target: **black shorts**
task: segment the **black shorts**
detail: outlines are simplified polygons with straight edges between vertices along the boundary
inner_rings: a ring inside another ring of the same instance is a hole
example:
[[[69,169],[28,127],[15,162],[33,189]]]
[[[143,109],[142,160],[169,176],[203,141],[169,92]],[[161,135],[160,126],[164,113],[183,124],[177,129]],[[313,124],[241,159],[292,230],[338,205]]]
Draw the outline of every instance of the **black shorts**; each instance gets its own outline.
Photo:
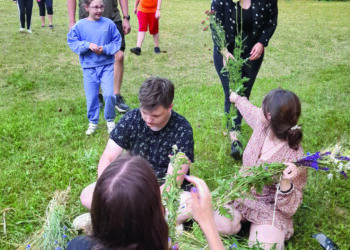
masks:
[[[125,39],[122,25],[122,21],[118,21],[120,22],[115,22],[115,24],[122,38],[122,41],[120,49],[121,51],[125,51]]]

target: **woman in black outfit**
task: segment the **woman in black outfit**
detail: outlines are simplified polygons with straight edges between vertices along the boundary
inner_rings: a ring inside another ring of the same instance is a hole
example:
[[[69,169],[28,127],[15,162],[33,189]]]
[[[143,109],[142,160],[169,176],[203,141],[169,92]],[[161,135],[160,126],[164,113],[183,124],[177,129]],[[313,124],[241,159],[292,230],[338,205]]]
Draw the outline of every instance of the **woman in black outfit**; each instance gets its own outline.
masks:
[[[20,21],[20,32],[24,32],[25,30],[25,23],[27,23],[27,31],[28,33],[32,33],[31,28],[31,21],[33,4],[33,0],[14,0],[15,3],[17,3],[19,11]]]
[[[246,77],[250,80],[244,83],[245,89],[243,93],[249,99],[250,94],[256,77],[258,73],[264,57],[264,47],[266,47],[276,28],[278,11],[277,6],[277,0],[240,0],[236,2],[232,0],[212,0],[211,8],[218,20],[220,20],[226,35],[227,48],[221,51],[218,47],[215,40],[215,31],[212,31],[213,35],[214,47],[213,54],[215,67],[221,81],[225,95],[225,104],[224,109],[225,113],[229,113],[231,105],[229,98],[230,93],[229,84],[229,79],[227,75],[221,73],[221,70],[228,59],[232,56],[235,45],[235,38],[237,34],[237,25],[240,32],[242,26],[242,32],[243,46],[244,50],[241,56],[243,59],[249,58],[247,64],[242,67],[242,77]],[[241,128],[242,115],[237,111],[238,116],[234,121],[235,125],[230,134],[232,142],[231,149],[231,156],[236,159],[240,159],[241,156],[239,148],[242,149],[242,145],[237,139],[237,133]]]

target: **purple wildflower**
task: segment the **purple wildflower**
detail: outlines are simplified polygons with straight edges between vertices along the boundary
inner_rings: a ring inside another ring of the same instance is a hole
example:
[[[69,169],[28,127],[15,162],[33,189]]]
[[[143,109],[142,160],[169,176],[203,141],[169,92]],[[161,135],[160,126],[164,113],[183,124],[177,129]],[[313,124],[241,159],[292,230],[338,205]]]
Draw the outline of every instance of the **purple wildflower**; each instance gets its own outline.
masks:
[[[65,226],[63,226],[63,230],[65,230],[66,232],[67,228],[66,226]]]
[[[54,244],[58,244],[58,241],[56,240],[55,239]]]
[[[340,157],[334,157],[338,160],[345,161],[350,161],[350,158],[345,156],[338,156]]]
[[[304,166],[311,167],[317,170],[319,169],[318,162],[318,161],[316,160],[321,159],[320,152],[316,152],[315,154],[307,156],[306,157],[301,159],[296,162],[296,165],[300,166]]]
[[[61,248],[60,247],[56,247],[55,250],[61,250]]]
[[[237,246],[234,242],[230,247],[230,249],[235,248],[237,248]]]
[[[346,180],[348,178],[347,173],[346,173],[343,171],[338,172],[343,175],[345,178]]]
[[[26,247],[26,249],[30,249],[31,247],[29,243]]]
[[[67,235],[63,235],[62,237],[63,239],[67,238]]]

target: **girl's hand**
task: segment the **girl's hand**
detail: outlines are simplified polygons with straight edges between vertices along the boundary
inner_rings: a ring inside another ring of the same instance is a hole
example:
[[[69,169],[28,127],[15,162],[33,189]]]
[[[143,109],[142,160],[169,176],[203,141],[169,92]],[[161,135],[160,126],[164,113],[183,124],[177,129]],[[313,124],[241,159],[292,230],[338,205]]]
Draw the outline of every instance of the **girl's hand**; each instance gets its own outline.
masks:
[[[291,180],[296,176],[298,172],[298,168],[292,163],[286,163],[284,164],[288,167],[283,171],[282,175],[282,179],[280,182],[280,190],[283,192],[285,192],[292,189],[292,184]]]
[[[134,10],[134,14],[137,15],[137,7],[135,7]]]
[[[239,95],[231,90],[230,91],[230,98],[229,96],[230,100],[231,103],[235,103],[237,98]]]
[[[99,46],[93,43],[90,43],[89,47],[90,49],[91,50],[96,53],[99,49]]]
[[[193,217],[200,225],[203,224],[212,223],[214,219],[213,216],[212,206],[211,201],[211,195],[208,187],[205,182],[201,179],[194,176],[189,176],[185,175],[185,178],[190,182],[196,186],[191,189],[192,201],[192,213]]]
[[[282,178],[282,179],[286,180],[290,180],[294,178],[297,174],[298,173],[298,169],[296,165],[292,163],[286,163],[284,164],[288,167],[283,171]]]
[[[264,50],[264,46],[260,43],[256,43],[252,49],[250,53],[250,55],[251,55],[249,59],[251,60],[255,60],[259,59],[262,54]]]
[[[98,49],[95,53],[99,55],[102,54],[103,50],[103,46],[98,46]]]

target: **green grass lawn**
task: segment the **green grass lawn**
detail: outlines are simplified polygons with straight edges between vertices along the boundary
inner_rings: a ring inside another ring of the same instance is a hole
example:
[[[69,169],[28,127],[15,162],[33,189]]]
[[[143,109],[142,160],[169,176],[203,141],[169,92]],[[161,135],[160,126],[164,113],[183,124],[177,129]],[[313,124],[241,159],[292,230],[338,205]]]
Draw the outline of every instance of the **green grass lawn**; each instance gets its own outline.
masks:
[[[54,29],[41,28],[36,3],[33,8],[32,35],[19,33],[19,24],[17,8],[12,1],[0,0],[0,22],[2,26],[0,34],[1,55],[0,60],[0,209],[3,218],[0,222],[0,249],[13,249],[24,244],[28,237],[42,227],[46,207],[55,190],[65,190],[70,184],[71,190],[67,206],[67,220],[71,220],[76,216],[87,211],[80,205],[79,195],[82,188],[96,179],[96,166],[108,139],[105,122],[101,115],[100,128],[96,134],[88,137],[84,134],[88,125],[80,64],[77,56],[67,46],[68,21],[65,0],[54,1]],[[305,0],[280,0],[278,27],[266,51],[264,61],[251,95],[251,101],[259,106],[265,94],[273,88],[282,87],[295,92],[302,100],[302,116],[300,121],[304,134],[303,145],[305,152],[315,152],[339,143],[348,149],[350,145],[350,2],[324,2]],[[215,188],[215,179],[232,172],[241,164],[230,159],[228,138],[223,135],[222,119],[223,115],[223,92],[212,61],[212,43],[209,30],[203,31],[204,11],[210,8],[210,0],[173,0],[163,2],[160,25],[160,48],[167,53],[153,54],[153,38],[147,34],[142,50],[142,55],[138,57],[128,51],[136,45],[137,17],[132,14],[132,33],[126,37],[125,70],[122,91],[126,101],[132,108],[138,107],[137,93],[142,82],[150,75],[167,77],[174,82],[176,89],[174,109],[187,118],[193,126],[195,143],[195,163],[191,173],[207,180],[211,189]],[[302,205],[295,216],[295,234],[286,245],[286,249],[320,249],[318,243],[309,236],[314,233],[323,232],[344,249],[350,249],[350,187],[349,180],[328,181],[323,177],[309,171],[309,178]],[[248,139],[251,131],[244,122],[243,135]],[[129,1],[131,15],[134,2]]]

